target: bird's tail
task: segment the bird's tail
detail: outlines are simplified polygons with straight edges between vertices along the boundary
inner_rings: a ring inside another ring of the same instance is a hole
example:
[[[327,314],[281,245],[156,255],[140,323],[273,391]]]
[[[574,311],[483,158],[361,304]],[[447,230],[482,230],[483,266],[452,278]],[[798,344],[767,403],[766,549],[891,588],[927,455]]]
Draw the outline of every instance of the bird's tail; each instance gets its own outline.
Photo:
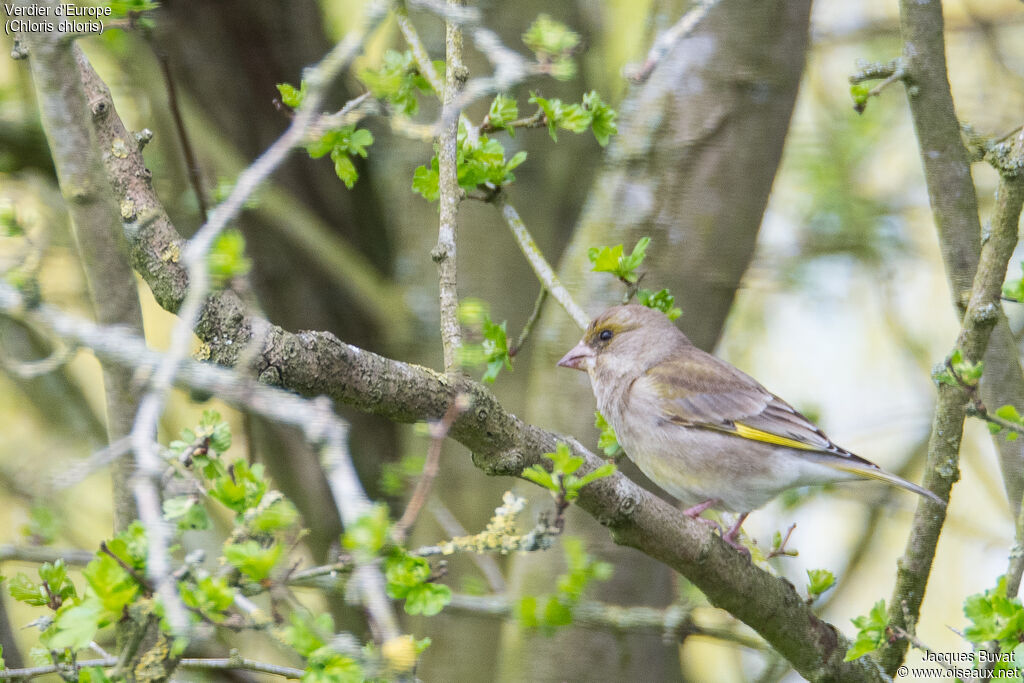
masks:
[[[947,503],[935,493],[920,486],[870,464],[864,464],[857,462],[837,462],[835,458],[829,458],[824,464],[838,470],[863,478],[881,481],[906,489],[927,498],[945,508]]]

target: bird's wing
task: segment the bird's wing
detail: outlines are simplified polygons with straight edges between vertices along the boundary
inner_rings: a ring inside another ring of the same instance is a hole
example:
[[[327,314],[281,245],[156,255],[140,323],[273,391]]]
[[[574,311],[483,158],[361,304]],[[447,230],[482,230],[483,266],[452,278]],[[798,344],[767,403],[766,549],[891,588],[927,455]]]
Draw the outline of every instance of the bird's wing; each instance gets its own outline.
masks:
[[[678,355],[653,366],[634,383],[631,392],[636,398],[644,397],[649,405],[657,406],[663,419],[682,425],[718,430],[757,441],[808,451],[833,454],[869,463],[835,444],[816,426],[786,402],[737,369],[708,354],[693,349],[688,355]]]

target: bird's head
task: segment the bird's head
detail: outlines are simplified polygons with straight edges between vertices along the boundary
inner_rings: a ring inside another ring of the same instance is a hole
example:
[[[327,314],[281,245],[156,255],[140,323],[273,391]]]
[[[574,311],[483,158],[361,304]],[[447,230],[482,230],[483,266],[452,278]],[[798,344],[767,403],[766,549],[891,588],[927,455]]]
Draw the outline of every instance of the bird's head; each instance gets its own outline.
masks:
[[[681,341],[688,343],[683,335],[662,312],[637,304],[629,304],[609,308],[591,322],[579,343],[558,362],[559,366],[588,372],[592,375],[604,368],[614,367],[618,374],[624,374],[635,367],[645,367],[655,360],[665,347],[672,348]]]

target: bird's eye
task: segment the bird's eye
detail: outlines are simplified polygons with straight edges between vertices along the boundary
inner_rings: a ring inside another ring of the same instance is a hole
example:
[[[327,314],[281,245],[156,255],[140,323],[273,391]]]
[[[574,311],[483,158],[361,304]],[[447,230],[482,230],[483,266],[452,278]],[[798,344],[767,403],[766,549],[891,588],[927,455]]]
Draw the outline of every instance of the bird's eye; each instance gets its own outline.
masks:
[[[613,331],[606,329],[600,332],[598,336],[601,341],[607,341],[611,339],[613,335]]]

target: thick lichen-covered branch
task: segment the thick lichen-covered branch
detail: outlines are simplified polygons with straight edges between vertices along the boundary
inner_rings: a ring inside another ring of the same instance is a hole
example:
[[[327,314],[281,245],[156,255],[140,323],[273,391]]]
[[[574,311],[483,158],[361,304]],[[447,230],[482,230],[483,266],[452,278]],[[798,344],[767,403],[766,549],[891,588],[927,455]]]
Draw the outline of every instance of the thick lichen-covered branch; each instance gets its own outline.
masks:
[[[262,382],[282,386],[306,395],[326,394],[337,401],[404,423],[440,418],[459,394],[469,394],[472,406],[453,423],[450,435],[472,450],[475,464],[489,474],[516,475],[525,467],[542,462],[544,454],[554,451],[559,441],[565,441],[587,461],[586,471],[604,462],[570,438],[539,429],[506,412],[486,387],[470,380],[383,357],[349,345],[326,332],[290,333],[249,311],[237,295],[227,289],[207,296],[195,331],[207,345],[211,360],[257,374]],[[618,542],[634,547],[680,571],[704,591],[711,601],[753,627],[809,680],[881,680],[877,669],[864,662],[843,663],[846,642],[833,626],[817,618],[792,586],[754,567],[701,526],[618,474],[585,487],[578,505],[608,527]],[[134,261],[165,307],[176,307],[184,294],[185,277],[179,259],[180,237],[164,219],[136,146],[127,140],[123,152],[137,162],[136,172],[143,174],[140,190],[153,203],[149,213],[128,227]],[[175,381],[187,383],[192,363],[186,362]],[[120,354],[125,346],[118,344],[102,353]],[[110,340],[107,330],[102,330],[97,341]],[[25,314],[41,316],[48,308]],[[132,199],[126,191],[119,198]]]
[[[712,604],[727,610],[753,628],[810,680],[882,681],[878,671],[867,662],[842,662],[847,643],[834,627],[818,618],[791,584],[756,567],[706,528],[618,473],[582,488],[578,505],[608,528],[617,542],[639,549],[682,573],[705,593]],[[275,365],[282,384],[308,395],[326,394],[338,401],[403,423],[441,417],[459,395],[469,396],[471,407],[455,419],[449,434],[472,451],[474,463],[488,474],[517,475],[565,442],[585,463],[581,475],[602,465],[604,461],[572,439],[523,422],[504,409],[487,387],[463,376],[452,377],[423,367],[385,358],[342,342],[328,332],[291,333],[273,327],[261,336],[261,351],[254,360],[257,370]],[[13,288],[0,284],[0,312],[25,318],[60,337],[93,349],[101,358],[135,367],[154,367],[158,356],[139,339],[67,315],[49,306],[23,311],[23,300]],[[239,381],[234,371],[185,360],[176,376],[176,383],[204,390],[251,408],[261,389]],[[275,392],[270,405],[260,404],[260,409],[289,413],[288,398]]]

